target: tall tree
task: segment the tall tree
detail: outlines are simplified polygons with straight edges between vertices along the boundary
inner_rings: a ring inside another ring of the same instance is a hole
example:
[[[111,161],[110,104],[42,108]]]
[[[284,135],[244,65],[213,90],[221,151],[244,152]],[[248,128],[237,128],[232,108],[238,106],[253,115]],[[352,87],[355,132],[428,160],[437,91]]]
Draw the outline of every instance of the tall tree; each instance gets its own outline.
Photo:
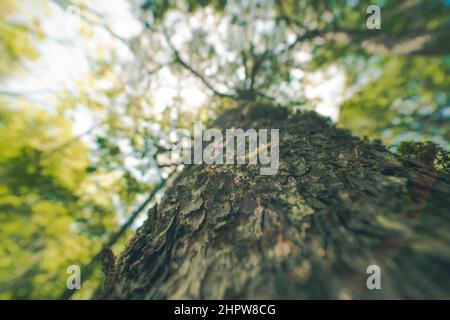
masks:
[[[6,104],[0,115],[1,162],[0,209],[4,214],[1,258],[0,296],[13,298],[46,297],[70,298],[76,292],[65,287],[65,265],[74,263],[82,266],[83,290],[76,297],[99,296],[99,290],[104,298],[360,298],[383,297],[408,298],[448,298],[449,286],[445,272],[450,263],[447,242],[449,177],[448,152],[431,142],[397,144],[411,137],[448,146],[448,57],[448,1],[379,1],[381,29],[367,29],[369,0],[288,0],[284,1],[236,0],[150,0],[110,3],[131,10],[124,20],[108,14],[110,8],[85,0],[54,0],[51,5],[65,14],[77,11],[81,36],[95,52],[88,59],[91,74],[59,96],[52,114]],[[275,176],[260,176],[260,165],[174,165],[170,159],[176,129],[191,129],[194,120],[200,120],[208,127],[223,131],[230,128],[280,129],[280,168]],[[12,14],[7,0],[0,30],[1,49],[0,78],[9,73],[27,58],[34,58],[34,29],[23,22],[23,16]],[[340,126],[351,130],[357,137],[313,112],[320,102],[310,91],[322,96],[336,88],[315,85],[330,74],[348,79],[339,100],[328,104]],[[167,180],[171,183],[159,205],[148,211],[148,218],[117,260],[110,250],[129,229],[157,197]],[[72,137],[66,118],[81,108],[95,123],[84,133]],[[370,264],[381,267],[382,291],[370,291],[366,284]],[[102,259],[106,282],[92,294],[98,282],[98,261]],[[91,142],[89,150],[79,141],[82,137]],[[379,138],[392,149],[370,139]]]
[[[326,65],[358,57],[367,62],[373,54],[389,61],[400,56],[441,56],[449,53],[447,28],[448,6],[444,2],[408,1],[382,5],[383,30],[366,30],[364,13],[370,2],[363,1],[310,1],[276,1],[270,4],[253,1],[243,3],[206,1],[202,5],[188,1],[188,12],[216,9],[218,33],[224,18],[231,34],[223,35],[223,41],[208,37],[207,26],[196,25],[186,41],[174,45],[177,18],[164,20],[178,8],[170,1],[151,1],[142,9],[160,14],[161,23],[146,24],[148,35],[161,31],[173,56],[171,63],[200,81],[218,100],[219,105],[229,105],[211,126],[223,131],[228,128],[259,129],[280,128],[280,169],[277,175],[267,177],[259,175],[259,166],[186,165],[167,191],[161,204],[148,212],[148,219],[106,275],[103,297],[108,299],[145,298],[448,298],[449,283],[445,274],[450,264],[450,257],[446,249],[449,183],[447,153],[432,143],[403,145],[399,154],[393,154],[378,142],[362,140],[313,113],[292,111],[309,105],[301,91],[283,89],[292,85],[296,70],[315,70]],[[367,269],[371,264],[381,267],[383,290],[367,290]],[[297,56],[306,50],[314,54],[308,65]],[[241,58],[229,62],[220,55],[230,52]],[[373,103],[382,98],[382,94],[374,97]]]

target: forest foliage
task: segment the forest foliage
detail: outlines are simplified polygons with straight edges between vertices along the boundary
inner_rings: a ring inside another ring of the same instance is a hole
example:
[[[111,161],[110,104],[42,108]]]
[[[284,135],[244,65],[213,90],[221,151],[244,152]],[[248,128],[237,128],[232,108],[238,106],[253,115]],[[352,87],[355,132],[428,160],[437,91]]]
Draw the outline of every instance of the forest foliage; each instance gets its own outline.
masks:
[[[165,182],[178,169],[168,161],[172,129],[190,128],[194,120],[211,121],[222,110],[236,104],[237,100],[250,99],[287,107],[290,111],[315,109],[319,100],[307,98],[307,88],[312,86],[311,77],[329,70],[341,70],[345,75],[345,87],[336,101],[339,112],[337,123],[357,136],[380,140],[394,152],[421,157],[423,151],[435,147],[443,164],[448,162],[450,102],[449,57],[448,38],[442,38],[441,30],[449,27],[450,5],[448,1],[407,0],[403,1],[377,1],[382,10],[382,30],[365,29],[366,9],[372,2],[367,0],[239,1],[211,0],[194,1],[148,0],[127,2],[128,13],[140,27],[137,33],[123,35],[111,26],[111,17],[97,1],[34,1],[2,0],[0,6],[0,171],[0,299],[62,298],[66,291],[67,266],[74,264],[90,268],[74,298],[90,298],[95,294],[102,278],[101,269],[96,257],[103,245],[110,244],[116,253],[121,251],[146,211],[135,211],[143,203],[145,208],[157,201]],[[76,31],[78,40],[94,47],[87,55],[89,74],[73,81],[72,88],[61,88],[44,102],[21,90],[17,83],[29,76],[40,59],[45,45],[50,40],[42,25],[54,15],[66,16],[68,6],[77,6],[82,13],[81,25]],[[394,45],[418,35],[429,35],[428,50],[412,50],[399,55]],[[166,86],[169,81],[176,89],[176,94],[164,103],[158,103],[157,88]],[[194,107],[186,107],[197,91],[183,95],[183,89],[193,83],[206,96]],[[74,133],[77,113],[87,114],[93,125],[83,132]],[[176,38],[186,24],[190,28],[186,35]],[[380,41],[387,51],[381,54],[376,49]],[[338,34],[345,34],[347,41],[339,41]],[[13,92],[6,84],[16,82]],[[205,17],[205,26],[199,23]]]

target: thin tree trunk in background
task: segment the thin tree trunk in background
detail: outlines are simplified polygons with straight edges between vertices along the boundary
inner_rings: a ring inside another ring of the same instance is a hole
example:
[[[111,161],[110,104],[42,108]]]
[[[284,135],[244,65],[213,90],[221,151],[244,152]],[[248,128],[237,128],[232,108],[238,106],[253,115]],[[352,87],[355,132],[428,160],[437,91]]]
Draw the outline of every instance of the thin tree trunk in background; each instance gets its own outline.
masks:
[[[440,28],[440,29],[429,31],[423,30],[414,32],[410,31],[397,34],[391,34],[375,30],[363,31],[337,30],[322,33],[325,39],[329,41],[334,41],[341,44],[350,45],[357,45],[367,53],[375,55],[411,56],[415,55],[432,56],[442,56],[450,53],[450,37],[447,28]]]
[[[249,105],[243,108],[226,111],[213,125],[222,128],[280,128],[280,170],[275,176],[259,176],[259,165],[188,165],[168,189],[157,210],[149,213],[149,218],[139,230],[120,257],[113,272],[105,279],[103,297],[107,299],[254,298],[449,298],[450,270],[449,235],[449,177],[439,175],[423,163],[400,158],[387,151],[382,145],[361,140],[312,112],[305,112],[291,117],[281,108]],[[366,268],[373,263],[381,267],[381,290],[368,290]]]

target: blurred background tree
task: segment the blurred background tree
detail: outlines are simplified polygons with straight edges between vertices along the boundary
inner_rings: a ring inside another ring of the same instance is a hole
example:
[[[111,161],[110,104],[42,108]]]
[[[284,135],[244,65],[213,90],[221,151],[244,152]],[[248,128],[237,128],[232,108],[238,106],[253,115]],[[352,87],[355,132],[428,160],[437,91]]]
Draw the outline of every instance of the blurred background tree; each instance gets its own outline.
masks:
[[[82,265],[83,288],[73,297],[88,298],[94,295],[101,278],[98,255],[103,245],[111,246],[118,253],[145,216],[145,212],[162,194],[166,182],[178,169],[169,162],[173,128],[191,128],[194,120],[210,121],[237,101],[254,100],[288,107],[293,113],[300,109],[318,110],[357,135],[381,140],[395,150],[403,140],[431,140],[447,148],[449,139],[449,24],[449,1],[378,1],[382,14],[382,30],[366,30],[367,7],[373,3],[364,0],[278,1],[229,1],[215,0],[193,1],[152,0],[138,1],[79,1],[55,0],[50,2],[5,0],[0,3],[1,18],[0,25],[0,217],[1,221],[0,270],[0,298],[69,298],[74,292],[65,291],[66,267],[71,264]],[[58,73],[69,82],[42,94],[27,91],[22,82],[27,76],[37,82],[52,78],[50,70],[36,71],[40,57],[62,66],[73,65],[82,70],[73,79],[64,68]],[[66,30],[60,23],[73,18],[78,22]],[[79,50],[83,58],[73,60],[68,53]],[[58,43],[60,50],[54,53],[53,43]]]

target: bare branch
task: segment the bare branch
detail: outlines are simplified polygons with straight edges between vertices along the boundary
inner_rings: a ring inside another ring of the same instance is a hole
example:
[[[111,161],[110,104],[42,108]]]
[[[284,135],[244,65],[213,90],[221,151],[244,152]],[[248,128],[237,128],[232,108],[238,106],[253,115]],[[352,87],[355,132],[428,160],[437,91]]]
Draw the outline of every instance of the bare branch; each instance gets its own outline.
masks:
[[[215,96],[222,97],[235,98],[235,96],[231,94],[228,94],[220,92],[216,89],[215,89],[213,85],[209,83],[209,81],[202,75],[187,63],[181,56],[179,52],[174,46],[171,42],[168,34],[166,29],[163,26],[163,33],[167,42],[169,46],[173,52],[175,57],[175,62],[187,70],[197,78],[211,91],[212,91]]]

